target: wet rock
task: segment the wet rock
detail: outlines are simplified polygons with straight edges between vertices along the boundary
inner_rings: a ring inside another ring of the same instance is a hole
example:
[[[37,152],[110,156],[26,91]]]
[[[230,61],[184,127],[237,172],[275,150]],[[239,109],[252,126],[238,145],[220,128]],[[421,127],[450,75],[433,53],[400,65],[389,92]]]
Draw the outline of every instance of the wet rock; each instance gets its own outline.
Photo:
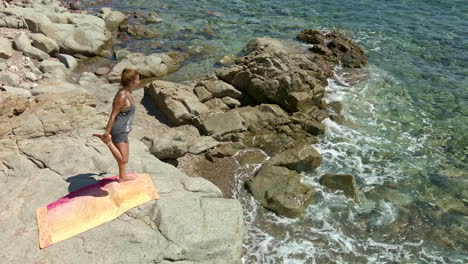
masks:
[[[145,22],[146,24],[161,23],[163,21],[161,17],[160,17],[158,13],[154,12],[149,12],[145,18]]]
[[[304,30],[303,30],[298,34],[296,38],[301,41],[306,43],[313,44],[321,44],[323,43],[325,38],[323,34],[320,31],[311,29],[306,29]]]
[[[302,216],[312,200],[313,186],[302,184],[300,179],[300,175],[295,171],[279,166],[263,166],[260,170],[257,176],[252,179],[247,181],[247,186],[252,194],[261,204],[264,207],[271,210],[279,215],[293,218]]]
[[[12,55],[13,57],[13,51],[11,42],[7,39],[4,38],[0,36],[0,58],[3,59],[9,59]]]
[[[361,68],[367,64],[367,59],[364,54],[364,50],[353,41],[342,33],[334,31],[334,32],[323,34],[319,31],[310,29],[305,29],[297,37],[298,40],[315,45],[309,49],[310,51],[323,57],[322,60],[325,64],[331,63],[336,65],[339,61],[346,68]]]
[[[223,58],[222,58],[217,62],[220,64],[224,66],[228,66],[233,64],[235,62],[236,56],[233,54],[230,54],[223,56]]]
[[[356,201],[358,201],[358,188],[353,175],[329,174],[325,174],[319,179],[320,184],[332,190],[338,190],[343,191],[344,195],[348,196]]]

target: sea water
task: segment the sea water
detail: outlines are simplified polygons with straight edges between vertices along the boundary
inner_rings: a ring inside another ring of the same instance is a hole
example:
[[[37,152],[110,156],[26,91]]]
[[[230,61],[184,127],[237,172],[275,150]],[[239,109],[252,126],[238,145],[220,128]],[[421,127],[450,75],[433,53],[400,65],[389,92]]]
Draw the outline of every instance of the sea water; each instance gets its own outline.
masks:
[[[242,203],[248,232],[244,245],[243,263],[468,263],[468,175],[467,162],[468,146],[468,2],[461,0],[438,1],[434,0],[393,0],[383,1],[369,0],[337,1],[287,0],[224,0],[131,0],[125,1],[107,1],[106,5],[122,11],[136,11],[144,14],[151,11],[159,13],[164,22],[145,26],[158,33],[158,37],[150,40],[141,39],[122,43],[116,46],[146,53],[172,51],[191,54],[179,70],[166,77],[169,81],[180,81],[198,78],[218,67],[217,61],[227,54],[241,55],[248,41],[255,37],[271,37],[294,41],[297,34],[303,29],[312,28],[326,31],[339,30],[349,35],[364,48],[369,61],[364,80],[356,84],[347,83],[347,72],[337,67],[335,76],[330,79],[325,100],[343,102],[345,122],[340,125],[328,119],[324,121],[327,129],[325,134],[315,146],[323,156],[322,165],[317,170],[302,175],[303,182],[314,185],[316,191],[313,204],[308,208],[305,216],[298,219],[281,218],[263,208],[243,189],[241,181],[236,196]],[[332,193],[322,188],[317,181],[324,173],[355,174],[362,196],[358,204],[338,192]],[[91,1],[84,1],[86,7],[96,11],[100,6],[86,6]]]

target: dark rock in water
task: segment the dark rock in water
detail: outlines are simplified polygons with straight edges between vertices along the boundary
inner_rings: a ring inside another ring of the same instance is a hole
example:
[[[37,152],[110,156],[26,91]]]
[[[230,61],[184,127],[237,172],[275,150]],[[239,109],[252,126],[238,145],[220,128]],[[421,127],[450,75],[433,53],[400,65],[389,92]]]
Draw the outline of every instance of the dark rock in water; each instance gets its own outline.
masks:
[[[339,124],[343,124],[345,123],[345,119],[343,115],[338,115],[332,114],[331,116],[330,114],[330,119],[336,123]]]
[[[160,23],[163,21],[159,15],[155,12],[149,12],[145,19],[145,23],[147,24]]]
[[[279,215],[293,218],[302,216],[312,200],[313,186],[302,184],[300,180],[300,176],[298,172],[279,166],[268,166],[264,165],[260,170],[257,176],[247,182],[247,186],[252,194],[262,205],[264,207],[271,210]]]
[[[335,64],[341,62],[344,67],[349,68],[360,68],[367,64],[367,59],[364,54],[364,50],[353,41],[347,37],[342,33],[336,32],[332,32],[325,35],[316,30],[308,29],[302,31],[297,37],[298,40],[315,45],[309,49],[310,51],[321,56],[325,56],[321,60],[326,64],[331,62]]]
[[[355,200],[356,201],[358,201],[358,189],[357,185],[355,181],[355,177],[352,175],[329,174],[328,174],[324,174],[319,180],[320,184],[332,190],[341,190],[347,196]]]
[[[307,29],[303,30],[298,34],[296,38],[301,41],[306,43],[313,44],[322,44],[325,38],[323,34],[320,31],[311,29]]]
[[[75,0],[77,1],[71,1],[69,4],[69,8],[72,10],[81,10],[81,4],[79,0]]]
[[[329,49],[322,45],[314,45],[313,47],[309,48],[309,50],[315,53],[322,55],[332,55],[332,53]]]

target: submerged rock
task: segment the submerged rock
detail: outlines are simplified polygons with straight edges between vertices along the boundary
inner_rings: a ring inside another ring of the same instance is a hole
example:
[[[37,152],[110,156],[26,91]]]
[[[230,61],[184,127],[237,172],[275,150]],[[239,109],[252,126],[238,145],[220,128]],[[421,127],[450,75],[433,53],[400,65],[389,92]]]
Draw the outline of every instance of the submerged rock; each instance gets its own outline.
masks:
[[[319,180],[320,184],[332,190],[338,190],[343,191],[344,194],[349,197],[355,200],[356,201],[358,201],[358,187],[355,181],[355,177],[352,175],[329,174],[324,174]]]
[[[314,46],[310,48],[311,51],[324,57],[323,60],[335,63],[341,62],[344,67],[351,68],[361,68],[367,64],[367,59],[364,54],[364,50],[352,40],[342,33],[334,31],[326,34],[316,30],[311,29],[307,29],[302,31],[297,35],[297,39],[307,43],[314,44]]]

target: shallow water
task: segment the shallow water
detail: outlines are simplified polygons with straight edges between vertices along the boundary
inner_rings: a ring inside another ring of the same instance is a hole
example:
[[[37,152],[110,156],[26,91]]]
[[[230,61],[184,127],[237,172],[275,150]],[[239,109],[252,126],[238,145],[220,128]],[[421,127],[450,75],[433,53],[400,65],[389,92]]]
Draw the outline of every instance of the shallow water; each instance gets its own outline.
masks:
[[[262,209],[248,194],[240,190],[238,195],[244,206],[249,235],[245,242],[244,263],[466,263],[468,258],[468,171],[467,167],[468,115],[468,1],[405,1],[401,0],[387,1],[358,0],[354,1],[328,1],[192,0],[180,1],[170,0],[140,1],[109,1],[108,5],[120,10],[154,11],[160,14],[165,22],[148,26],[160,34],[155,40],[139,40],[119,46],[148,53],[174,50],[193,54],[181,69],[166,78],[175,81],[197,78],[220,66],[215,62],[227,54],[240,54],[251,38],[265,36],[293,41],[299,31],[306,28],[314,28],[328,31],[337,29],[345,32],[363,46],[369,59],[369,66],[366,81],[350,86],[346,85],[346,74],[337,68],[337,76],[331,79],[326,99],[330,101],[341,101],[345,108],[346,125],[339,125],[329,120],[324,121],[328,128],[321,142],[315,146],[323,156],[323,163],[318,170],[303,175],[303,181],[315,185],[317,194],[305,217],[293,220],[280,217]],[[355,175],[364,197],[358,205],[341,195],[324,192],[318,183],[319,176],[325,173],[349,173]]]

